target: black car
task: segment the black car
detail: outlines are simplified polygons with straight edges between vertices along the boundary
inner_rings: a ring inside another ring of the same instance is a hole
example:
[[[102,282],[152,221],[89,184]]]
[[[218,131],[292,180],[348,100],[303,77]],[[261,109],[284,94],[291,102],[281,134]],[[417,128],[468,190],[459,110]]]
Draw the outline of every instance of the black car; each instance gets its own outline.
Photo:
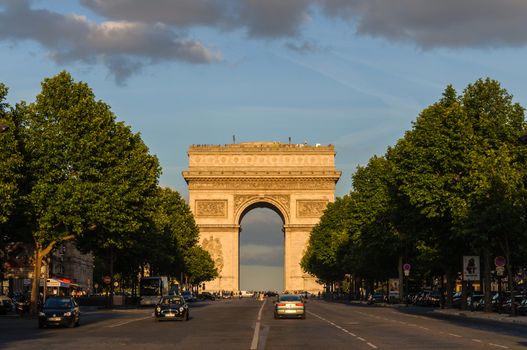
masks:
[[[179,296],[172,296],[168,297],[162,297],[158,303],[155,308],[155,319],[159,321],[164,320],[179,319],[187,321],[189,320],[189,309],[188,305],[183,297]]]
[[[74,327],[79,325],[80,319],[80,309],[73,297],[49,297],[44,304],[39,314],[39,328],[43,328],[47,326],[61,326]]]
[[[216,298],[212,293],[208,292],[203,292],[199,295],[199,299],[204,300],[210,300],[214,301]]]

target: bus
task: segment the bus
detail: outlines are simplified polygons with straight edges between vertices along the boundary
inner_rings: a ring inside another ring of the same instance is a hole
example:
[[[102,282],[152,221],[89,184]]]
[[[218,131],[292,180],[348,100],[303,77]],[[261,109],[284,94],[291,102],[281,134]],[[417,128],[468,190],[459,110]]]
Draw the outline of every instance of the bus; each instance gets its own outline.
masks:
[[[159,300],[162,296],[168,296],[169,292],[168,278],[165,276],[158,276],[154,277],[145,277],[141,278],[140,283],[140,306],[152,306],[157,304]]]

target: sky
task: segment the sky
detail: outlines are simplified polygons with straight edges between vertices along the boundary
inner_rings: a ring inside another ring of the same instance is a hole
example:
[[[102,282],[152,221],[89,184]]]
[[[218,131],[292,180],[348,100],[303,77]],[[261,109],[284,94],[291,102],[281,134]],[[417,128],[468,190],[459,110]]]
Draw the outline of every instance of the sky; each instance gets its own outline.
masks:
[[[333,144],[336,148],[336,167],[343,172],[335,192],[340,197],[351,189],[351,176],[357,166],[366,164],[373,155],[381,155],[408,130],[421,110],[439,99],[445,87],[450,83],[460,92],[476,79],[489,77],[498,80],[523,106],[527,106],[527,71],[524,67],[527,60],[527,1],[521,0],[213,0],[0,0],[0,81],[10,88],[8,102],[33,101],[40,89],[40,81],[66,69],[76,80],[88,83],[97,97],[111,106],[117,118],[139,132],[153,154],[157,155],[164,170],[159,184],[178,190],[186,197],[187,191],[181,172],[188,167],[187,150],[190,144],[228,144],[235,134],[237,142],[274,141],[317,144]]]

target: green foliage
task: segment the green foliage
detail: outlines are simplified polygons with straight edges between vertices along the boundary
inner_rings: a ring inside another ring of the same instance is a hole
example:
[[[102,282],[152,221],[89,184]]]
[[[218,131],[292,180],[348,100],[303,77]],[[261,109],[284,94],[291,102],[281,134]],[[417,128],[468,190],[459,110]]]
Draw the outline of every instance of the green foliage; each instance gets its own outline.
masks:
[[[30,105],[25,116],[25,138],[26,161],[31,175],[27,197],[34,226],[35,241],[45,244],[70,234],[81,235],[91,228],[103,232],[123,234],[140,230],[144,223],[145,212],[143,204],[147,198],[156,192],[159,167],[157,159],[149,154],[139,135],[132,133],[129,127],[117,122],[114,115],[106,104],[96,100],[92,91],[85,83],[75,83],[68,73],[63,72],[55,77],[43,81],[41,93],[37,97],[36,102]]]
[[[452,86],[447,86],[441,99],[421,112],[412,127],[396,145],[388,149],[385,157],[372,157],[367,166],[358,168],[353,178],[353,191],[338,204],[330,206],[312,233],[309,246],[303,261],[303,269],[326,281],[333,281],[341,275],[342,270],[367,278],[384,279],[394,274],[397,253],[417,263],[422,275],[429,273],[456,273],[461,256],[490,250],[494,255],[503,254],[510,258],[512,265],[526,264],[527,242],[526,212],[527,146],[519,144],[519,136],[525,134],[527,129],[524,117],[524,110],[498,82],[490,79],[480,79],[466,88],[460,97]]]
[[[211,257],[209,253],[199,246],[195,245],[186,253],[184,258],[185,264],[186,269],[185,270],[189,278],[189,282],[194,285],[198,285],[204,282],[210,281],[218,276],[218,272]]]

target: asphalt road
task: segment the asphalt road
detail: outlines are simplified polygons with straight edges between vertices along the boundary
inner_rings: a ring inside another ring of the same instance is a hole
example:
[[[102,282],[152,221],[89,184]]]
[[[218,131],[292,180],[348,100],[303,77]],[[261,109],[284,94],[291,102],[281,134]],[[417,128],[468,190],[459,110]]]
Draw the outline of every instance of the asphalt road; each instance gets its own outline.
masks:
[[[63,328],[38,329],[36,319],[0,316],[0,349],[53,349],[57,348],[80,349],[165,349],[170,348],[191,349],[399,349],[527,349],[527,327],[523,325],[506,324],[483,320],[464,319],[429,313],[428,309],[414,308],[387,308],[371,306],[348,305],[315,300],[310,300],[307,305],[308,313],[306,319],[274,319],[272,300],[268,300],[264,303],[251,299],[193,303],[191,307],[191,321],[156,322],[152,316],[152,309],[102,310],[82,311],[80,328]]]

